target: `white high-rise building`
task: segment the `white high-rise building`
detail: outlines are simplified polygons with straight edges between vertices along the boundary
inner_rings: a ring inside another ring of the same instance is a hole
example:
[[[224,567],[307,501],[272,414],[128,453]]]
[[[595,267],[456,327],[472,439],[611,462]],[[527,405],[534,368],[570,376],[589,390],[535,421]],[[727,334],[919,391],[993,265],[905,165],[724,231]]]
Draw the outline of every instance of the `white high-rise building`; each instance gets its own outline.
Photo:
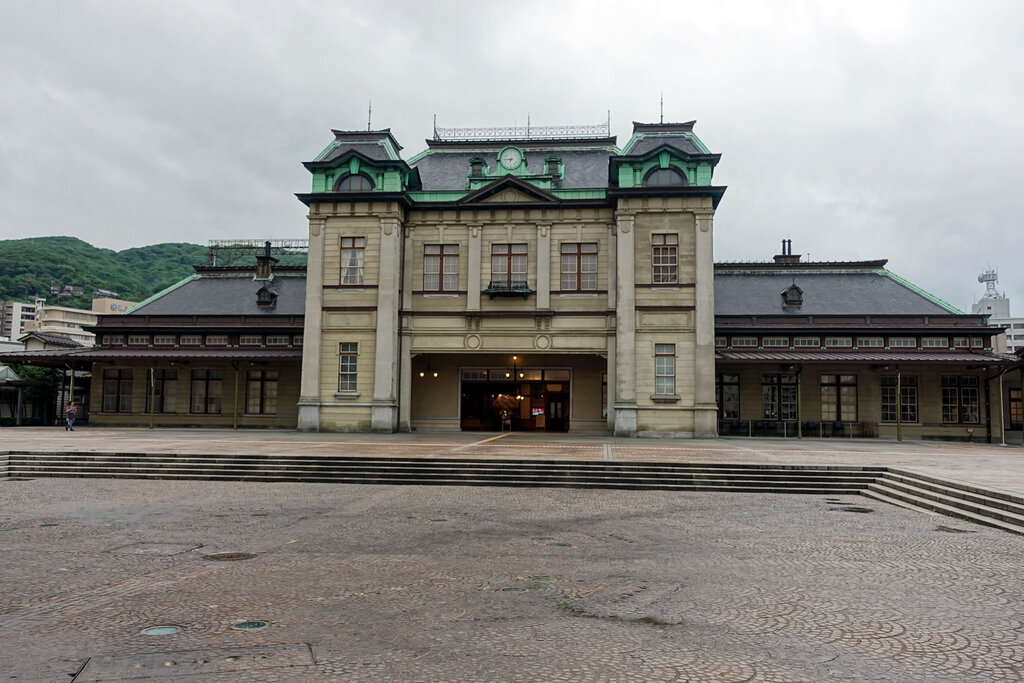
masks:
[[[998,275],[997,270],[991,269],[985,271],[978,276],[978,282],[986,285],[986,290],[978,302],[972,305],[972,314],[981,314],[989,316],[990,324],[1003,326],[1007,328],[1005,335],[1005,351],[1013,353],[1024,347],[1024,317],[1011,317],[1010,301],[1005,294],[997,291]]]

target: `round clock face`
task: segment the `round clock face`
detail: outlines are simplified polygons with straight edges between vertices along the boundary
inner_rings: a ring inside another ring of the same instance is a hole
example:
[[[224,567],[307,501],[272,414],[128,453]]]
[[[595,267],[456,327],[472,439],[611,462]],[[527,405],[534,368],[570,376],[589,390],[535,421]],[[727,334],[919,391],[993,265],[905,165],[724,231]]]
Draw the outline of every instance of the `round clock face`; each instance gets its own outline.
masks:
[[[522,161],[522,154],[517,148],[505,148],[500,155],[500,161],[503,166],[508,169],[513,169],[518,167]]]

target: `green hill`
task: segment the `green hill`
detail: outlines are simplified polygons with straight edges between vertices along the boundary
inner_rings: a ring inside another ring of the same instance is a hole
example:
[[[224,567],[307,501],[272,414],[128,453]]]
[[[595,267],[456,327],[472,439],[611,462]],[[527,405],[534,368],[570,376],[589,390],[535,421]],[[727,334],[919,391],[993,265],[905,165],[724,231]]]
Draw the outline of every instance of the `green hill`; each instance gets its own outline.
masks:
[[[140,301],[191,274],[193,265],[207,262],[207,248],[201,245],[184,243],[171,243],[128,249],[119,252],[95,247],[75,237],[43,237],[0,241],[0,300],[28,300],[35,295],[45,296],[50,304],[56,304],[56,297],[50,294],[50,285],[75,285],[85,288],[82,296],[60,296],[60,304],[89,309],[94,290],[101,289],[117,292],[122,299]]]

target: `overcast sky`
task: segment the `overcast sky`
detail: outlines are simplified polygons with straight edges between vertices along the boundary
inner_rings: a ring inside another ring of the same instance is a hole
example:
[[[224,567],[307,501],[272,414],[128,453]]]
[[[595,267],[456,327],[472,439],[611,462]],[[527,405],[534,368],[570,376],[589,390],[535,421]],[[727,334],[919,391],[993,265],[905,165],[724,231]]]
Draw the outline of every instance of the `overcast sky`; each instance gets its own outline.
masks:
[[[663,92],[665,121],[697,120],[696,132],[712,151],[723,154],[714,183],[729,186],[715,220],[715,260],[768,260],[789,237],[795,251],[816,260],[888,259],[890,269],[963,310],[984,290],[976,278],[985,267],[997,268],[1016,315],[1024,316],[1022,159],[1024,152],[1024,4],[1018,1],[818,2],[436,2],[156,1],[52,2],[0,0],[0,239],[71,234],[98,246],[115,249],[165,242],[241,238],[305,238],[305,208],[292,194],[310,189],[310,177],[299,162],[313,159],[331,139],[330,128],[365,129],[371,100],[373,128],[390,127],[409,158],[424,148],[435,114],[441,126],[513,125],[603,123],[608,113],[620,146],[630,138],[632,120],[657,121]]]

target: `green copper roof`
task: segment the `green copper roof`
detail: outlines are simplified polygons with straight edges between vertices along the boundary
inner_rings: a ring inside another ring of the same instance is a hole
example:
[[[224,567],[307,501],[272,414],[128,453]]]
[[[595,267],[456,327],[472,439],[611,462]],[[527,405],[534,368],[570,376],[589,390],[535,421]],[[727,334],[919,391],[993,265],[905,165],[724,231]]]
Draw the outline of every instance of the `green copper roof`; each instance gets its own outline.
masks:
[[[903,286],[954,314],[964,314],[964,312],[952,305],[886,269],[882,269],[875,272],[886,276]]]
[[[194,280],[200,279],[201,275],[195,273],[155,294],[125,311],[122,315],[130,314],[155,300],[160,298]]]

